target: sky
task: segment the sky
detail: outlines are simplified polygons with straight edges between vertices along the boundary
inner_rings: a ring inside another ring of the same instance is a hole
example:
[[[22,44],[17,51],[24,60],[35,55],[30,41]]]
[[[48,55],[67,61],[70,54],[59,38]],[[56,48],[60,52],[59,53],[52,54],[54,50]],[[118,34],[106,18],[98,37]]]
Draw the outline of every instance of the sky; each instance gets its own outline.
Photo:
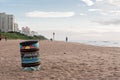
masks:
[[[27,26],[32,30],[39,32],[39,34],[46,36],[48,39],[52,38],[52,33],[55,32],[55,39],[58,40],[65,40],[66,35],[68,37],[70,41],[89,40],[120,40],[120,0],[0,0],[0,11],[1,13],[4,12],[7,14],[13,14],[15,17],[15,21],[18,23],[19,27],[19,28]]]

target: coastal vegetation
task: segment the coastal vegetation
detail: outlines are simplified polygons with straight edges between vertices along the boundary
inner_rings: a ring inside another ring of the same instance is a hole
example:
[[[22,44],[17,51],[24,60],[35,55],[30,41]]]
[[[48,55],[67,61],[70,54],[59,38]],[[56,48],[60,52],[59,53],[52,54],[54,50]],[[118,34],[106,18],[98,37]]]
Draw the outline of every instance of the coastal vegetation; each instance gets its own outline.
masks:
[[[31,40],[46,40],[47,38],[41,35],[28,36],[24,34],[17,32],[1,32],[0,30],[0,36],[3,38],[7,37],[5,38],[10,39],[18,39]]]

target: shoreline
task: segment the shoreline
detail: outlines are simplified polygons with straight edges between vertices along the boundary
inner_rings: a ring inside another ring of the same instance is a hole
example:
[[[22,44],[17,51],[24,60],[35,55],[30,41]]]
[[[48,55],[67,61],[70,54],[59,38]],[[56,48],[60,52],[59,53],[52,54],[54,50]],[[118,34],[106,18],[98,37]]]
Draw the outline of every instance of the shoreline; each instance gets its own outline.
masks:
[[[120,41],[101,41],[103,40],[99,41],[86,40],[84,41],[85,40],[81,41],[76,41],[77,43],[83,44],[96,46],[105,47],[120,47]],[[75,42],[75,41],[71,41],[71,42]]]
[[[68,41],[68,42],[65,42],[65,41],[55,40],[55,41],[51,41],[51,42],[64,42],[64,43],[81,44],[81,45],[96,46],[96,47],[120,48],[120,45],[119,46],[116,46],[116,45],[107,45],[107,44],[103,44],[101,45],[101,44],[89,43],[89,42],[105,42],[105,43],[109,43],[113,41],[89,41],[89,40],[85,42],[79,41],[80,42],[76,41],[75,43],[74,41]],[[31,41],[31,40],[22,40],[22,39],[8,39],[7,41],[21,41],[22,42],[22,41]],[[38,40],[40,42],[40,41],[50,41],[50,40]],[[117,43],[117,41],[113,42],[113,44],[119,44],[119,43]],[[0,41],[1,42],[1,41],[5,41],[5,40],[2,40]],[[119,42],[119,41],[118,42]]]

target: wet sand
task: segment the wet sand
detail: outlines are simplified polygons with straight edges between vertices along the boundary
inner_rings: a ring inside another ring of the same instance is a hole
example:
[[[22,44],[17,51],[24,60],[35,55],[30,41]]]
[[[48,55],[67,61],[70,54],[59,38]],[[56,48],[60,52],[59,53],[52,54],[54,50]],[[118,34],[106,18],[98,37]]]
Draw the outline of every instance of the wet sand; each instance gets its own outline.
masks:
[[[21,59],[20,55],[19,44],[21,41],[22,40],[9,40],[7,41],[0,41],[0,80],[120,80],[120,48],[106,47],[102,47],[87,45],[82,44],[78,43],[69,43],[57,41],[52,41],[54,42],[48,41],[40,41],[40,50],[41,66],[41,70],[39,71],[23,71],[21,65]]]

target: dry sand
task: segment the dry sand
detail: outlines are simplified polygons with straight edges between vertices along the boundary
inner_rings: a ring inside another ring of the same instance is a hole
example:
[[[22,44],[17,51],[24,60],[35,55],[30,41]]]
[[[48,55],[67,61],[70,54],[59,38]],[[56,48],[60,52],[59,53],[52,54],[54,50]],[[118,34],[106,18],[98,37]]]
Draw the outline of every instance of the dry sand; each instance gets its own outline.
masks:
[[[23,71],[21,67],[21,59],[20,55],[19,46],[20,40],[10,40],[6,41],[0,41],[0,80],[120,80],[120,48],[100,47],[95,46],[87,45],[76,43],[68,43],[57,41],[52,42],[48,41],[40,41],[40,48],[41,66],[42,66],[40,71]]]

